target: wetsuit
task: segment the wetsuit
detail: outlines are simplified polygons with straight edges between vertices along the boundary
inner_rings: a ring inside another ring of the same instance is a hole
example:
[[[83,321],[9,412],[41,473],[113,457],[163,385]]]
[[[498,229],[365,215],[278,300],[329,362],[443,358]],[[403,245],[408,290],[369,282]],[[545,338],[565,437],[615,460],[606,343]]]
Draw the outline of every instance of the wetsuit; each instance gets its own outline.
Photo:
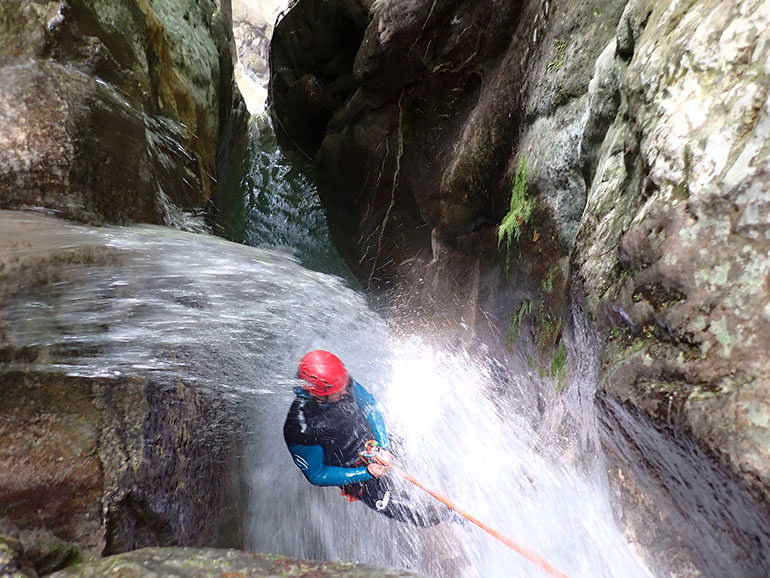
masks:
[[[326,402],[315,399],[302,388],[294,388],[297,395],[290,409],[284,425],[284,438],[294,461],[311,484],[322,486],[340,486],[343,494],[354,500],[360,500],[369,507],[391,518],[425,527],[437,524],[447,519],[451,514],[430,504],[426,505],[417,504],[405,491],[396,490],[387,478],[374,478],[359,455],[368,440],[376,440],[382,448],[389,449],[389,438],[374,397],[352,378],[346,393],[338,402]]]

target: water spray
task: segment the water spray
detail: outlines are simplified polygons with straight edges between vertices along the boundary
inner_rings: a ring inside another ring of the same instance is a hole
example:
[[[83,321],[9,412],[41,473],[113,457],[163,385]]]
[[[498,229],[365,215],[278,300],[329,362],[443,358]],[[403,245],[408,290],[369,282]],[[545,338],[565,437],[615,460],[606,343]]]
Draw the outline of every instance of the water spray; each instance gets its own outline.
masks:
[[[377,463],[416,486],[436,499],[510,548],[542,569],[549,575],[555,578],[568,578],[568,576],[557,569],[544,558],[524,547],[478,519],[457,505],[447,497],[429,488],[414,477],[397,466],[381,452],[377,440],[369,440],[365,446],[365,450],[359,455],[368,463]]]

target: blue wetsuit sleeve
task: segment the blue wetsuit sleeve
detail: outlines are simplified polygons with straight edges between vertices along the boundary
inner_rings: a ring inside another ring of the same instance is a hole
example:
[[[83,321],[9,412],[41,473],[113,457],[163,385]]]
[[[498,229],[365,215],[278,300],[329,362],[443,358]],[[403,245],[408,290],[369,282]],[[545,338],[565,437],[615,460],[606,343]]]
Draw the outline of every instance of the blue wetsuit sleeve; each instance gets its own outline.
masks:
[[[353,380],[353,389],[355,397],[365,416],[372,430],[377,441],[382,448],[389,449],[389,439],[383,418],[376,400],[366,389],[357,382]]]
[[[366,467],[349,468],[325,465],[323,448],[319,445],[309,446],[295,445],[288,448],[295,464],[302,472],[310,483],[319,486],[340,486],[353,483],[365,482],[374,479],[368,472]]]

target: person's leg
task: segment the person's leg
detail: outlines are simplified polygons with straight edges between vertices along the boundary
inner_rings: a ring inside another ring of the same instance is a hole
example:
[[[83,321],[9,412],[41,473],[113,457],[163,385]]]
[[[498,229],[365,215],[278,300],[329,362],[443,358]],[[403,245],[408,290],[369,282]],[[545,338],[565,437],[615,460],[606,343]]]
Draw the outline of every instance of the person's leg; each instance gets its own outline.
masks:
[[[440,504],[426,503],[416,500],[409,494],[401,489],[396,489],[390,484],[381,479],[376,479],[365,483],[360,498],[363,503],[378,512],[398,521],[409,523],[419,527],[431,527],[453,518],[455,513],[450,509]]]

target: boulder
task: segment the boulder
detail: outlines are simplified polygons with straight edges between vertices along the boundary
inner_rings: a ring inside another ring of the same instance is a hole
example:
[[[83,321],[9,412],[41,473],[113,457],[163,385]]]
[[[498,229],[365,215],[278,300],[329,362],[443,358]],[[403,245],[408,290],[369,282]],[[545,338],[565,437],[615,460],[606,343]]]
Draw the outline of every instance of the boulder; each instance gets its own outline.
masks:
[[[403,307],[463,321],[473,331],[502,344],[523,337],[536,344],[531,353],[548,365],[560,331],[569,251],[578,229],[586,192],[577,151],[592,66],[614,33],[623,3],[613,2],[596,13],[588,3],[565,4],[444,2],[373,2],[366,18],[334,19],[348,24],[344,30],[330,28],[327,20],[349,9],[349,2],[324,2],[324,14],[311,2],[299,2],[277,25],[272,46],[272,109],[286,142],[314,158],[324,173],[320,191],[337,245],[355,273],[370,289],[394,294]],[[499,241],[498,226],[512,207],[511,197],[520,163],[526,164],[523,183],[528,199],[536,199],[526,222],[517,223],[516,242]],[[520,327],[513,320],[525,309],[532,313]],[[487,318],[502,320],[490,330]],[[334,61],[338,69],[322,64]]]
[[[652,415],[691,432],[749,482],[758,494],[770,502],[770,384],[766,377],[770,368],[770,311],[767,307],[770,237],[767,218],[770,206],[760,191],[770,169],[766,145],[770,137],[767,60],[761,48],[769,39],[770,15],[763,3],[731,3],[700,1],[680,10],[639,2],[629,5],[619,29],[636,37],[632,55],[616,49],[616,60],[629,59],[619,89],[620,105],[601,150],[575,252],[575,266],[605,337],[603,386],[617,398],[630,401]],[[643,27],[635,14],[641,10],[645,15]]]
[[[0,575],[9,578],[35,578],[40,575],[48,574],[83,560],[78,549],[66,542],[60,540],[47,530],[20,530],[8,520],[0,518]]]
[[[639,1],[629,2],[603,61],[597,64],[588,116],[589,126],[607,125],[600,147],[588,146],[583,165],[592,178],[573,256],[574,282],[584,292],[593,322],[601,335],[600,386],[614,417],[630,411],[668,432],[671,443],[720,466],[721,480],[711,487],[731,487],[731,491],[715,492],[719,501],[741,495],[744,506],[718,507],[705,498],[697,507],[683,510],[683,525],[707,513],[712,528],[730,524],[743,543],[757,543],[732,556],[748,566],[741,575],[765,575],[770,569],[757,553],[768,549],[770,510],[770,321],[768,273],[770,269],[770,206],[762,191],[770,170],[770,105],[766,46],[770,38],[770,13],[763,2],[717,2],[705,0],[681,6]],[[680,452],[666,453],[640,439],[637,449],[658,478],[663,480],[681,468]],[[639,472],[615,471],[626,487],[640,482]],[[592,130],[591,140],[598,143],[600,131]],[[702,473],[686,483],[697,486]],[[747,514],[733,517],[729,512],[743,511]],[[614,115],[607,102],[617,106]]]
[[[291,559],[279,556],[261,555],[232,550],[178,548],[149,548],[105,558],[92,563],[76,565],[51,575],[57,578],[94,578],[118,573],[122,578],[143,578],[149,576],[177,576],[181,578],[216,578],[224,576],[251,578],[271,578],[281,576],[290,576],[300,578],[418,578],[417,574],[404,570],[394,570],[359,564],[326,563]]]
[[[60,298],[69,299],[67,289],[103,268],[121,265],[121,250],[100,244],[66,243],[66,224],[57,229],[55,219],[25,219],[13,216],[24,213],[0,211],[3,234],[0,240],[0,375],[3,386],[0,412],[0,516],[27,534],[41,528],[69,547],[77,548],[86,559],[152,545],[213,545],[221,538],[234,546],[241,540],[236,531],[221,537],[233,499],[232,461],[239,447],[239,416],[223,399],[197,386],[194,374],[151,372],[130,377],[109,366],[101,372],[78,370],[80,361],[100,355],[100,345],[87,339],[89,332],[110,330],[82,319],[45,316],[32,320],[19,317],[28,300],[48,303],[55,309]],[[174,360],[191,354],[180,348],[157,348],[158,359]],[[44,546],[25,536],[22,560]],[[102,294],[100,305],[105,311],[115,306],[115,295]],[[63,237],[51,247],[45,243],[57,230]]]
[[[180,225],[179,212],[202,214],[216,189],[218,148],[239,101],[233,91],[230,23],[226,8],[213,0],[190,2],[157,2],[141,0],[122,0],[117,2],[49,1],[31,3],[1,0],[0,19],[4,23],[0,38],[0,70],[4,79],[0,91],[0,208],[48,208],[63,217],[92,222],[153,222]]]

